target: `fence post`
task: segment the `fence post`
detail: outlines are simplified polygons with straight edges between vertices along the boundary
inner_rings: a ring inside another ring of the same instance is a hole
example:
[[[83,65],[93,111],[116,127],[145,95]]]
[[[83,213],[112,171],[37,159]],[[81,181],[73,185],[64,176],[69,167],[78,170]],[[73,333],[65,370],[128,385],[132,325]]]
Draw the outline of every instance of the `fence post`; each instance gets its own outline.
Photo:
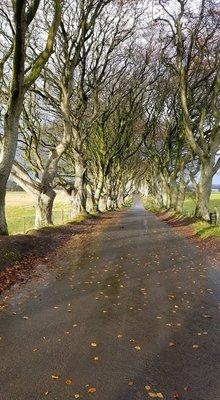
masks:
[[[216,215],[216,225],[220,224],[219,223],[219,212],[217,206],[216,208],[215,206],[214,211]]]

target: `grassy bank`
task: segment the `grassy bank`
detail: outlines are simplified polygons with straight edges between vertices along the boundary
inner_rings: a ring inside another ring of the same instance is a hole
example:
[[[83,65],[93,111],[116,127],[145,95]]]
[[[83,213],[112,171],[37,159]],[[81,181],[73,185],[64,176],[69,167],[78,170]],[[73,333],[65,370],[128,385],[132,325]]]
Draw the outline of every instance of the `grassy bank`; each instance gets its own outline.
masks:
[[[193,215],[195,210],[195,200],[192,198],[186,198],[184,203],[183,210],[183,214],[188,214]],[[219,210],[220,212],[220,193],[218,192],[214,193],[212,193],[211,196],[209,206],[210,212],[213,212],[215,207],[217,207]]]
[[[193,231],[202,238],[215,237],[220,237],[220,226],[212,226],[207,222],[199,220],[195,220],[193,216],[195,209],[195,202],[193,198],[189,197],[185,200],[182,214],[176,213],[169,211],[169,214],[173,216],[176,220],[181,220],[187,217],[189,221],[189,224]],[[220,213],[220,193],[212,193],[210,200],[209,208],[211,213],[216,206]],[[156,207],[153,200],[150,196],[149,198],[144,200],[144,204],[146,208],[153,212],[164,212],[167,210],[163,209],[161,210]]]
[[[34,225],[35,217],[34,200],[31,196],[24,192],[7,192],[6,199],[6,213],[8,226],[10,234],[24,233],[28,230],[33,229]],[[57,225],[67,222],[71,220],[70,206],[67,200],[63,198],[62,194],[58,194],[55,200],[53,214],[54,220],[54,224]]]

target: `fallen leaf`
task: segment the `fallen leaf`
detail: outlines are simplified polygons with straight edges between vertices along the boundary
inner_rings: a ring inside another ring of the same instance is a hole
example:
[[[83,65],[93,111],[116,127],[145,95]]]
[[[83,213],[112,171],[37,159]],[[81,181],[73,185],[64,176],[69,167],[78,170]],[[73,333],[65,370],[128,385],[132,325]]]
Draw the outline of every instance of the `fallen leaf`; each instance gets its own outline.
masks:
[[[151,392],[148,393],[151,398],[157,398],[157,393]]]
[[[68,385],[71,385],[73,383],[72,380],[73,379],[67,379],[65,383]]]
[[[54,380],[58,380],[59,379],[59,375],[51,375],[52,379]]]
[[[96,393],[96,388],[95,387],[91,387],[88,389],[88,393],[92,394]]]

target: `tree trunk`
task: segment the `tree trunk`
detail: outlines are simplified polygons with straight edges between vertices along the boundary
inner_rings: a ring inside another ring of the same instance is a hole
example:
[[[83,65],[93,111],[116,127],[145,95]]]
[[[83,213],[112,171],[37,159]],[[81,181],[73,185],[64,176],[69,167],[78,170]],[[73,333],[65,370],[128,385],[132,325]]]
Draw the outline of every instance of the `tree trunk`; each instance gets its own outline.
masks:
[[[159,176],[155,176],[153,173],[151,179],[151,184],[150,184],[152,192],[153,197],[155,201],[157,207],[160,209],[163,207],[163,203],[162,188],[161,181],[159,178]]]
[[[97,204],[97,212],[99,212],[100,200],[104,185],[104,175],[101,171],[99,174],[98,181],[94,196],[96,204]]]
[[[183,209],[183,206],[185,198],[186,188],[186,184],[184,180],[180,179],[178,190],[177,198],[176,201],[175,210],[178,212],[182,213]]]
[[[114,205],[113,200],[110,195],[109,197],[108,195],[106,205],[106,210],[114,210]]]
[[[99,211],[98,204],[95,198],[94,191],[91,184],[87,185],[87,203],[86,208],[89,212],[90,213],[98,213]]]
[[[35,229],[38,229],[42,227],[42,226],[46,226],[53,225],[52,214],[54,200],[56,196],[56,194],[54,190],[50,188],[45,192],[43,194],[43,192],[39,194],[36,206],[35,223]]]
[[[211,163],[207,162],[208,163],[203,163],[201,164],[200,173],[200,178],[197,186],[196,199],[196,204],[195,215],[198,219],[199,218],[206,220],[209,220],[209,203],[211,192],[212,187],[213,171],[213,167]]]
[[[25,52],[25,35],[27,26],[26,25],[25,13],[26,1],[23,0],[19,2],[15,2],[14,14],[15,26],[15,32],[13,56],[12,74],[7,109],[4,118],[4,133],[1,145],[0,160],[0,229],[0,234],[8,235],[5,213],[5,204],[6,186],[12,167],[15,156],[17,145],[19,120],[22,109],[24,94],[24,74]]]
[[[19,117],[22,105],[22,100],[21,100],[20,109],[15,112],[11,110],[12,116],[7,115],[5,116],[4,129],[3,144],[0,155],[0,208],[1,212],[0,223],[0,234],[4,235],[8,235],[5,213],[5,203],[6,187],[7,183],[12,167],[15,156],[17,144],[18,132]]]
[[[156,193],[154,197],[155,197],[155,199],[157,207],[161,209],[162,208],[164,204],[163,203],[163,198],[160,191],[156,191]]]
[[[75,189],[74,204],[74,212],[77,214],[88,214],[87,209],[86,211],[87,192],[86,171],[86,165],[83,159],[79,153],[77,153],[74,160],[75,164],[75,181],[74,185]]]
[[[169,188],[167,184],[163,184],[162,187],[162,194],[163,204],[166,209],[169,209],[170,207],[170,192]]]
[[[119,208],[123,207],[124,204],[123,195],[121,192],[117,199],[118,208]]]
[[[6,235],[8,234],[8,230],[7,225],[5,213],[5,204],[6,188],[7,180],[3,177],[0,181],[1,182],[0,189],[0,235]]]
[[[102,210],[107,211],[108,209],[108,200],[107,195],[105,195],[100,198],[99,205],[100,205]]]
[[[174,183],[172,183],[170,189],[170,207],[171,209],[175,209],[176,203],[177,202],[178,190],[176,182]]]

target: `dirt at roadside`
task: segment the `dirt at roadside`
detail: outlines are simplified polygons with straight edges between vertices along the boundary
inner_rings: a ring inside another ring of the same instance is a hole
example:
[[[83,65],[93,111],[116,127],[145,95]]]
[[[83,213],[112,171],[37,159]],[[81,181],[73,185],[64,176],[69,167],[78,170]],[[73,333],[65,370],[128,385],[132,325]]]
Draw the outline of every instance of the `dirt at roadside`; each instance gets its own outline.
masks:
[[[49,265],[51,260],[56,256],[64,244],[65,244],[74,236],[79,245],[85,238],[87,233],[93,229],[98,225],[105,225],[114,216],[114,212],[101,214],[99,217],[93,217],[79,223],[74,223],[57,227],[49,227],[41,229],[37,231],[33,231],[26,235],[17,235],[6,237],[0,237],[0,294],[14,284],[18,282],[26,282],[30,277],[37,266],[41,264],[45,264]]]
[[[220,263],[220,239],[211,237],[207,238],[202,238],[194,232],[190,225],[193,223],[192,218],[185,217],[180,220],[178,220],[172,215],[168,212],[162,213],[156,213],[157,218],[162,221],[167,223],[174,228],[178,234],[192,242],[195,245],[205,251],[206,251],[212,261]]]

